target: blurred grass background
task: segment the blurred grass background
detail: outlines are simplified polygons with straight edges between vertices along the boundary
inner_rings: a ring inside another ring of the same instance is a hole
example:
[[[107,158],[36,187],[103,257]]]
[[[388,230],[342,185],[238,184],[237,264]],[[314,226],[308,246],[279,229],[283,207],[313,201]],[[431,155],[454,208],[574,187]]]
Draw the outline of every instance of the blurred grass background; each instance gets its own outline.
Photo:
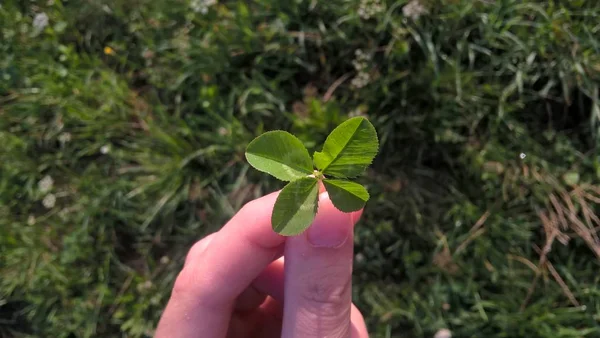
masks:
[[[457,337],[600,337],[600,207],[600,108],[598,100],[600,73],[600,3],[596,1],[438,0],[225,1],[205,0],[2,0],[0,12],[0,335],[46,337],[151,337],[186,251],[194,241],[217,229],[247,201],[282,187],[281,183],[250,169],[243,156],[245,145],[263,130],[286,129],[298,135],[312,152],[334,126],[351,116],[366,115],[378,129],[382,148],[370,172],[361,179],[373,195],[357,232],[354,299],[365,315],[373,337],[429,337],[446,327]]]

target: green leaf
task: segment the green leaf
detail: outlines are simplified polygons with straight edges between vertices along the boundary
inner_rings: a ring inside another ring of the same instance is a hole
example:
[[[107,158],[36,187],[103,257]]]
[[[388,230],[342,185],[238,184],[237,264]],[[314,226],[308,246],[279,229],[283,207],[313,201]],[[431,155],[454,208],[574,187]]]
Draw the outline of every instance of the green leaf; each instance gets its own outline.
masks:
[[[299,139],[287,132],[283,131],[271,131],[263,134],[253,140],[248,146],[246,150],[246,158],[251,165],[258,170],[268,173],[277,178],[284,181],[291,181],[313,174],[313,168],[310,157],[307,150]]]
[[[378,151],[379,144],[376,131],[372,124],[366,119],[362,117],[356,117],[346,121],[333,130],[327,138],[324,144],[322,152],[315,152],[313,157],[316,167],[321,170],[324,174],[340,178],[344,178],[355,177],[361,174],[372,161]]]
[[[366,189],[361,184],[343,180],[325,179],[323,182],[330,199],[336,208],[343,212],[350,212],[357,211],[364,207],[370,196]]]
[[[568,172],[563,175],[563,179],[567,185],[573,186],[578,184],[580,179],[580,176],[578,172]]]
[[[282,189],[275,203],[272,216],[272,227],[275,232],[285,236],[291,236],[300,234],[310,226],[314,218],[317,211],[318,187],[318,180],[311,177],[305,177],[289,183]]]

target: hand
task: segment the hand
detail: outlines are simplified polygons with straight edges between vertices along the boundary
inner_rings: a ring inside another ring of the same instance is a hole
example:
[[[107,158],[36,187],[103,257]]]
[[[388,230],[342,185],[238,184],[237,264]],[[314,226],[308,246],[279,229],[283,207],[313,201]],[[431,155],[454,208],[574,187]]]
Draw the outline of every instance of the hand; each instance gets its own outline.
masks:
[[[286,238],[275,233],[271,228],[271,214],[278,193],[274,193],[248,203],[219,231],[197,242],[188,253],[184,266],[175,283],[171,297],[159,323],[156,333],[157,338],[203,337],[208,338],[282,337],[287,338],[298,337],[369,338],[361,312],[351,303],[351,280],[353,253],[353,227],[362,212],[341,213],[331,203],[326,192],[319,195],[319,209],[313,225],[302,235]]]

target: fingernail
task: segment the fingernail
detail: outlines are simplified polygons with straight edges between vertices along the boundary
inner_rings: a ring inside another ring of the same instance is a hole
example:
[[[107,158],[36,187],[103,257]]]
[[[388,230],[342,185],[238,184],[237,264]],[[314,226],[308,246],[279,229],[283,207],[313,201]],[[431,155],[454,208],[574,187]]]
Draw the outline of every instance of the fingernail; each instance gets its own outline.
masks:
[[[347,240],[352,230],[353,222],[351,213],[344,213],[338,210],[333,206],[326,193],[322,193],[320,199],[318,212],[313,223],[307,232],[307,238],[310,244],[316,247],[337,248],[342,246]]]

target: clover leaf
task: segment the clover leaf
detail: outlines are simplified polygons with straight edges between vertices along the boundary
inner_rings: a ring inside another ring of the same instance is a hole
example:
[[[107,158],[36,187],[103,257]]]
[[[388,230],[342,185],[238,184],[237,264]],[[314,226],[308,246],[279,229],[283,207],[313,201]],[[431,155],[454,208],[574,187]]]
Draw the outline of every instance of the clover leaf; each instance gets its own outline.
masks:
[[[258,170],[268,173],[281,180],[290,181],[307,176],[313,173],[313,167],[311,159],[308,152],[300,140],[288,132],[282,131],[272,131],[263,134],[255,139],[247,146],[246,157],[249,163]]]
[[[313,157],[316,167],[323,172],[323,174],[341,178],[355,177],[361,174],[372,161],[378,151],[378,139],[374,126],[366,119],[361,117],[357,117],[348,120],[341,124],[330,133],[324,144],[322,152],[315,152]]]
[[[331,179],[324,179],[323,182],[325,187],[332,202],[340,211],[349,212],[357,211],[363,208],[370,196],[366,189],[361,185],[351,181]]]
[[[280,234],[287,236],[296,235],[302,233],[312,222],[315,216],[317,209],[318,189],[318,180],[312,177],[305,177],[291,182],[284,187],[277,198],[272,215],[272,226],[274,230]]]
[[[268,173],[281,180],[289,182],[281,191],[275,203],[271,220],[273,230],[284,236],[291,236],[300,234],[310,226],[317,212],[319,184],[323,184],[334,206],[342,212],[352,212],[362,209],[370,197],[363,185],[347,180],[362,174],[377,154],[379,145],[376,130],[366,118],[356,117],[348,120],[336,127],[327,138],[321,152],[315,152],[312,161],[307,150],[299,139],[286,131],[270,131],[259,136],[248,145],[246,155],[248,162],[257,170]]]

